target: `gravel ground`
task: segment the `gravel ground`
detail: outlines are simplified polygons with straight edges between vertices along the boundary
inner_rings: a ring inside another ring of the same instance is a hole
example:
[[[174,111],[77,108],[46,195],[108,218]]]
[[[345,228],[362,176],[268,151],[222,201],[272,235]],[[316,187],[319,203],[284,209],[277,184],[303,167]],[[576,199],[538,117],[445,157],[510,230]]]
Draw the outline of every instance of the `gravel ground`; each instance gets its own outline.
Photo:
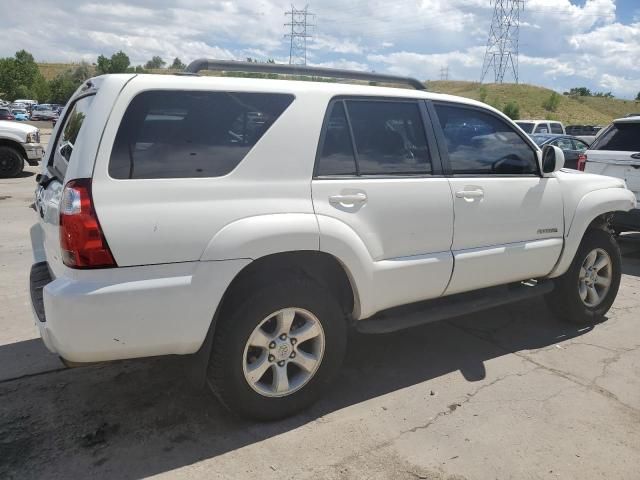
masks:
[[[29,167],[21,178],[0,180],[0,431],[0,478],[136,478],[154,476],[169,478],[353,479],[532,479],[536,478],[639,479],[640,463],[640,235],[626,235],[622,240],[625,273],[618,298],[606,322],[587,329],[556,323],[540,299],[389,335],[351,337],[344,371],[323,399],[307,412],[282,422],[255,424],[230,416],[204,391],[189,383],[185,374],[186,358],[166,357],[66,369],[37,339],[28,300],[27,281],[31,261],[28,228],[36,219],[31,207],[34,169]]]

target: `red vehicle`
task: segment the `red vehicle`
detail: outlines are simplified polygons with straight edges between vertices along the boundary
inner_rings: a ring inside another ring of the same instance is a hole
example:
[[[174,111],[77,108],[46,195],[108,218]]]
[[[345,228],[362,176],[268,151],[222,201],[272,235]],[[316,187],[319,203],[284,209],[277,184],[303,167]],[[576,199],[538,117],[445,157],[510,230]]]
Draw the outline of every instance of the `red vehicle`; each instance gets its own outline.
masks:
[[[9,109],[5,108],[0,108],[0,120],[15,120],[15,116],[13,115]]]

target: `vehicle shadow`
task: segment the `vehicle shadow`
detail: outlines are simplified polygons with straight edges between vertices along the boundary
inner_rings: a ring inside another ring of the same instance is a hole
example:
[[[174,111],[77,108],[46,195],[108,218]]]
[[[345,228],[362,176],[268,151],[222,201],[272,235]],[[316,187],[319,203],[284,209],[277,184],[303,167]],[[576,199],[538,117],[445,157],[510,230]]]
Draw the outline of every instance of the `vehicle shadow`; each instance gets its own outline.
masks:
[[[231,416],[205,391],[194,386],[185,376],[186,358],[170,357],[113,363],[32,376],[0,384],[0,477],[19,478],[55,477],[72,478],[90,475],[94,478],[140,478],[168,471],[229,452],[322,419],[326,414],[459,370],[470,383],[485,378],[487,361],[513,352],[543,348],[581,335],[590,330],[560,323],[553,318],[540,298],[519,304],[386,335],[352,335],[342,372],[323,398],[306,412],[280,422],[254,423]]]
[[[31,171],[25,170],[22,171],[22,172],[14,177],[12,178],[25,178],[30,177],[35,175],[36,173]]]
[[[623,256],[623,263],[622,268],[623,274],[637,276],[635,277],[640,277],[640,233],[628,233],[622,235],[617,239]]]

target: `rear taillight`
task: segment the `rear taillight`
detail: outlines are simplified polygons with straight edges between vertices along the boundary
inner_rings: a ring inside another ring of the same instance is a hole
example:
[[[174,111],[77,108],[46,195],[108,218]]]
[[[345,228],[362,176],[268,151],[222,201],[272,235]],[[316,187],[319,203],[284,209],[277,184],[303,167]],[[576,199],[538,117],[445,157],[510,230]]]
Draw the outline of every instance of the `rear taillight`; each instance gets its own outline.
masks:
[[[577,169],[580,171],[584,171],[585,169],[587,158],[588,157],[584,154],[579,154],[578,157],[577,165]]]
[[[84,269],[89,268],[105,268],[117,266],[114,260],[102,231],[93,205],[91,193],[91,179],[76,179],[68,182],[64,188],[60,205],[60,241],[63,261],[68,267]]]

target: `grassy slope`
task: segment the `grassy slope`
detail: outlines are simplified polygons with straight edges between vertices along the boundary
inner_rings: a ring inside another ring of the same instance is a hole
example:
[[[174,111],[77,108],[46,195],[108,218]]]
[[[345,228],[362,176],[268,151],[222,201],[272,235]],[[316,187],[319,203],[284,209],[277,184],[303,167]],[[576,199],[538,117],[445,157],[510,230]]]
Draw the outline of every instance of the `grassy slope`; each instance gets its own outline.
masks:
[[[555,112],[549,112],[542,107],[543,102],[551,96],[552,90],[531,85],[501,84],[484,84],[487,94],[485,102],[502,109],[507,102],[513,100],[519,105],[521,118],[540,119],[546,118],[561,120],[565,125],[574,124],[608,124],[612,119],[621,117],[628,113],[640,111],[640,102],[625,100],[594,97],[575,97],[562,96],[559,106]],[[451,94],[480,100],[480,84],[476,82],[452,81],[433,81],[428,84],[429,91]]]
[[[621,117],[628,113],[635,112],[640,112],[640,102],[625,100],[590,97],[577,98],[562,96],[557,112],[548,112],[542,107],[542,103],[551,95],[552,90],[536,86],[520,84],[485,84],[487,92],[486,102],[500,109],[509,101],[513,100],[517,102],[520,107],[520,118],[540,119],[545,118],[561,120],[565,125],[574,124],[608,124],[612,119]],[[454,81],[430,81],[427,88],[431,91],[451,94],[480,100],[480,84],[476,82]],[[74,68],[75,64],[40,63],[39,68],[45,78],[49,80],[68,69]],[[172,73],[164,69],[149,73]],[[202,72],[207,75],[214,72]]]

